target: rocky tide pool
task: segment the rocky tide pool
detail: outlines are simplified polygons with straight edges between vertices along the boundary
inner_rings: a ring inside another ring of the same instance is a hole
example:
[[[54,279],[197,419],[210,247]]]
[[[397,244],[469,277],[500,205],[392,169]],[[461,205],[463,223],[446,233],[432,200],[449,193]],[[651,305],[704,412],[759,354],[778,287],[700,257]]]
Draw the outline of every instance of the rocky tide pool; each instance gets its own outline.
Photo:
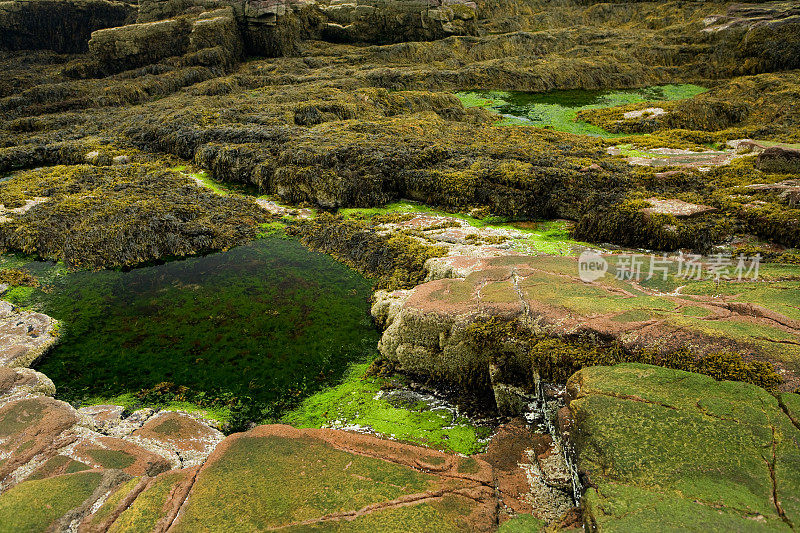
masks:
[[[482,107],[496,111],[504,117],[502,124],[520,124],[552,129],[570,133],[606,137],[617,137],[625,135],[611,133],[598,126],[581,121],[576,121],[576,116],[580,111],[615,107],[634,103],[678,100],[695,96],[706,91],[703,87],[690,84],[675,84],[623,90],[560,90],[538,93],[514,91],[495,91],[479,90],[456,93],[465,107]],[[652,114],[664,113],[660,108],[655,107],[644,111]]]
[[[76,403],[110,401],[137,405],[184,402],[213,410],[216,416],[235,424],[269,418],[302,397],[341,377],[349,362],[363,361],[374,353],[378,337],[367,311],[371,282],[326,255],[311,252],[294,240],[270,236],[225,252],[127,271],[68,272],[50,263],[27,263],[25,268],[42,279],[43,288],[17,290],[9,295],[20,304],[34,307],[61,321],[60,342],[36,368],[54,380],[60,398]]]

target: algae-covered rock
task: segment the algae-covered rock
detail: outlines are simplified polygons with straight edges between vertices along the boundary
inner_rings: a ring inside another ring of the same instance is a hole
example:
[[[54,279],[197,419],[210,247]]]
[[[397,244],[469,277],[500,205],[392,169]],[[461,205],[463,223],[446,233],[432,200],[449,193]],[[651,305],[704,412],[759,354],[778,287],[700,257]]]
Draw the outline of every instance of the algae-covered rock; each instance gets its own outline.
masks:
[[[649,263],[640,271],[643,287],[618,257],[606,256],[608,270],[593,280],[581,279],[579,261],[574,258],[513,256],[483,258],[451,257],[434,260],[453,265],[453,270],[465,272],[467,277],[432,280],[415,287],[391,315],[376,306],[380,318],[390,320],[378,346],[383,357],[409,372],[432,376],[449,382],[486,388],[503,384],[531,387],[536,375],[560,382],[583,365],[639,360],[709,373],[719,378],[738,379],[793,390],[800,367],[800,353],[797,349],[798,315],[791,296],[795,282],[769,284],[721,281],[718,288],[714,281],[673,277],[679,264],[674,258],[661,265],[669,272],[646,281]],[[680,294],[670,294],[664,289],[685,285]],[[721,292],[730,295],[729,300],[712,296]]]
[[[158,450],[164,456],[173,456],[179,458],[179,466],[184,467],[201,464],[223,438],[222,433],[203,422],[187,414],[167,411],[156,414],[131,434],[130,440],[148,449]]]
[[[490,466],[477,459],[458,457],[366,436],[331,430],[297,430],[287,426],[261,426],[246,433],[233,435],[221,443],[202,468],[189,494],[187,502],[172,528],[176,532],[188,531],[257,530],[289,526],[309,530],[339,528],[361,531],[389,530],[420,531],[486,531],[494,529],[495,503]]]
[[[123,2],[103,0],[7,0],[0,3],[0,49],[15,50],[51,49],[63,53],[86,52],[91,33],[96,30],[123,25],[135,15],[135,7]]]
[[[587,528],[592,531],[675,530],[689,528],[706,531],[790,531],[800,518],[800,430],[781,408],[777,399],[759,387],[743,383],[717,382],[707,376],[638,364],[625,364],[612,367],[595,367],[582,370],[568,382],[569,408],[574,424],[571,435],[588,488],[583,499],[584,518]]]

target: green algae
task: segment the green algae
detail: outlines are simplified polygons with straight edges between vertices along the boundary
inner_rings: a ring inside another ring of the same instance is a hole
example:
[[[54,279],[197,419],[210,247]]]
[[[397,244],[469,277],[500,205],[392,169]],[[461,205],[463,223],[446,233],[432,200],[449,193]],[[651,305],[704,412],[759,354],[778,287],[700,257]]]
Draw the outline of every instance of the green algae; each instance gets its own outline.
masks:
[[[98,472],[81,472],[43,480],[33,480],[17,485],[0,496],[0,533],[13,533],[23,531],[46,531],[54,521],[89,498],[101,480],[102,474]]]
[[[435,487],[436,477],[417,470],[371,457],[341,451],[313,438],[252,437],[246,434],[231,442],[224,455],[206,464],[194,485],[189,499],[181,517],[173,527],[176,532],[235,530],[260,531],[316,518],[320,516],[360,509],[373,503],[393,500],[407,494],[420,493]]]
[[[62,272],[48,281],[48,292],[37,288],[29,297],[16,302],[49,314],[61,321],[60,342],[38,368],[55,381],[60,398],[73,402],[104,403],[116,399],[128,407],[192,405],[197,409],[225,417],[234,428],[246,422],[266,420],[310,393],[338,380],[349,362],[370,359],[378,339],[367,310],[371,286],[368,280],[327,256],[307,250],[297,240],[271,236],[225,252],[128,271]],[[28,262],[27,269],[47,278],[51,263]]]
[[[284,415],[282,421],[297,427],[319,428],[324,427],[356,427],[373,432],[381,436],[394,438],[403,441],[467,455],[482,452],[492,431],[489,427],[476,426],[468,418],[457,415],[447,408],[437,407],[423,401],[413,400],[408,404],[400,399],[395,400],[382,390],[393,382],[389,379],[367,375],[368,364],[361,364],[352,366],[342,383],[313,395],[303,401],[298,408]]]
[[[690,98],[705,91],[702,87],[689,84],[679,84],[647,87],[642,89],[622,90],[565,90],[542,93],[530,93],[514,91],[473,91],[456,93],[465,107],[480,107],[494,110],[504,117],[497,125],[528,125],[576,134],[589,135],[608,138],[621,137],[625,135],[612,133],[598,126],[575,119],[578,113],[585,110],[610,108],[634,103],[668,101]]]
[[[551,255],[577,255],[576,251],[589,246],[588,243],[576,240],[571,237],[573,222],[566,220],[524,220],[518,221],[504,217],[488,216],[480,218],[466,214],[434,208],[419,202],[406,200],[372,208],[353,208],[341,209],[337,212],[345,218],[379,220],[384,218],[389,219],[408,214],[422,214],[449,217],[466,222],[471,226],[478,229],[487,228],[501,229],[525,234],[523,238],[511,237],[506,240],[513,249],[525,253],[541,253]]]

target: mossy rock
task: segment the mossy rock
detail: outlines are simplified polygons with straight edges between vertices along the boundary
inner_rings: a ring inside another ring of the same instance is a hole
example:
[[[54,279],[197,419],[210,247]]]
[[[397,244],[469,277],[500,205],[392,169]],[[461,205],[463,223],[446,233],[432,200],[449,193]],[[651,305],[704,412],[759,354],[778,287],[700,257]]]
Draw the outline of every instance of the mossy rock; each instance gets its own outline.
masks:
[[[31,480],[18,485],[0,495],[0,531],[10,533],[23,531],[34,532],[45,532],[69,511],[79,506],[92,495],[99,486],[103,477],[101,472],[89,471],[65,475],[43,480]]]
[[[734,529],[788,531],[800,517],[800,500],[796,489],[800,483],[800,430],[781,408],[777,399],[759,387],[735,382],[718,382],[702,375],[639,364],[623,364],[611,367],[592,367],[575,374],[568,383],[569,409],[573,422],[569,433],[578,455],[578,464],[588,488],[583,500],[584,516],[588,528],[610,531],[695,528],[708,531],[721,531]]]
[[[231,436],[218,447],[203,467],[192,488],[187,503],[173,528],[177,531],[212,531],[226,529],[256,530],[277,527],[314,530],[335,528],[350,531],[392,531],[399,527],[406,531],[461,531],[466,528],[483,529],[491,527],[494,517],[491,491],[477,480],[491,479],[487,463],[476,461],[469,473],[461,473],[462,458],[366,436],[329,430],[298,430],[285,426],[261,426],[247,433]],[[466,490],[479,498],[475,499],[459,496],[459,490]],[[417,498],[421,494],[439,494],[433,497]]]

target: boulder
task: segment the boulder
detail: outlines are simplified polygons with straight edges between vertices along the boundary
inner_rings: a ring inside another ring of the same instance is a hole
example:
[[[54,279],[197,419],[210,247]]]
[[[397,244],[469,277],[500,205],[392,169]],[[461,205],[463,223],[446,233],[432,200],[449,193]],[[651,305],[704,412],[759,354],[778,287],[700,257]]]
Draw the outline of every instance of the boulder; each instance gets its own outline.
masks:
[[[688,523],[698,531],[790,531],[800,520],[800,430],[780,406],[778,399],[759,387],[737,382],[719,382],[702,375],[638,364],[623,364],[612,367],[597,366],[579,371],[568,381],[569,409],[575,424],[571,435],[587,487],[582,501],[586,529],[593,531],[660,531],[684,529]]]
[[[633,279],[634,265],[627,266],[619,256],[604,256],[608,269],[593,281],[581,279],[577,258],[513,255],[487,258],[449,257],[429,260],[439,266],[428,271],[464,277],[431,280],[419,285],[393,302],[385,295],[373,307],[378,319],[387,325],[378,346],[383,358],[398,365],[398,369],[464,386],[498,390],[498,384],[511,385],[501,392],[512,392],[514,386],[531,389],[538,373],[544,379],[565,380],[576,369],[570,361],[589,361],[596,357],[580,347],[586,341],[593,348],[609,341],[631,354],[644,353],[669,360],[672,354],[688,348],[697,358],[725,352],[740,354],[746,359],[770,360],[778,369],[785,389],[793,390],[800,370],[799,317],[795,309],[781,304],[781,288],[764,294],[755,302],[743,303],[740,285],[732,283],[715,290],[731,290],[728,301],[715,300],[704,290],[693,296],[688,288],[685,295],[663,293],[654,294],[638,285],[645,282],[651,265],[640,255],[639,282]],[[666,262],[668,287],[700,285],[699,281],[677,277],[678,261]],[[479,340],[482,335],[490,339],[488,347]],[[509,394],[503,394],[503,403],[508,405]],[[769,339],[786,339],[779,344]],[[707,275],[707,265],[700,268]]]
[[[764,172],[782,174],[800,174],[800,150],[776,146],[765,149],[757,155],[755,166]]]

